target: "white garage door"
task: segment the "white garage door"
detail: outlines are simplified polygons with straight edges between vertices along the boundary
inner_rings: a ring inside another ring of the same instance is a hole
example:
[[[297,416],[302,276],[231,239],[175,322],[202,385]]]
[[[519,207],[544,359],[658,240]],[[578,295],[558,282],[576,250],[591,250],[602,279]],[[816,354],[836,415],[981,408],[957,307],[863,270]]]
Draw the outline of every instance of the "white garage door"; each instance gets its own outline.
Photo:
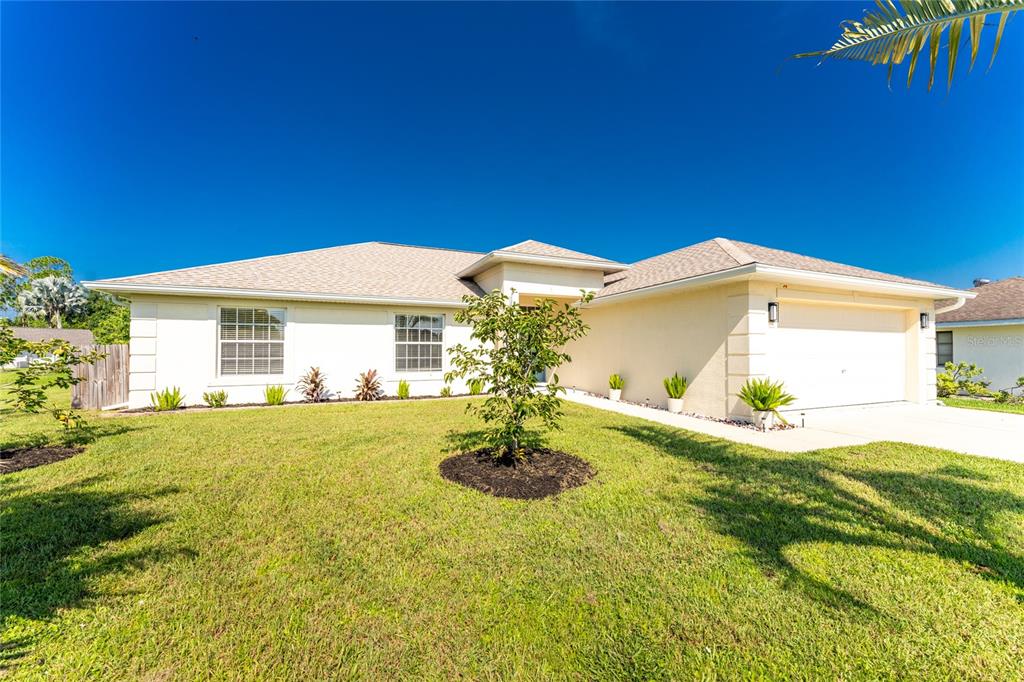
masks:
[[[787,390],[799,399],[789,409],[801,409],[905,400],[906,393],[906,318],[903,311],[854,307],[801,304],[783,301],[780,305],[779,325],[769,330],[769,370],[772,378],[784,380]]]

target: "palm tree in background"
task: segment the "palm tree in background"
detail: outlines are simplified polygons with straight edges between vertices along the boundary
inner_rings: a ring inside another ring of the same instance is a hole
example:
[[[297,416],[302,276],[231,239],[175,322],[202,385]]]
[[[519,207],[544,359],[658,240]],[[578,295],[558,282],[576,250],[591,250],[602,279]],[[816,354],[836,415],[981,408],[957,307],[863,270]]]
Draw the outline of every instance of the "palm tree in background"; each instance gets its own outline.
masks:
[[[0,275],[14,277],[24,275],[26,270],[12,259],[0,253]]]
[[[930,69],[928,90],[933,86],[943,32],[947,32],[947,92],[951,85],[965,27],[971,48],[970,67],[974,65],[986,19],[998,13],[999,17],[989,69],[994,61],[1008,17],[1017,10],[1024,9],[1024,0],[876,0],[879,11],[865,13],[863,21],[847,20],[841,23],[843,33],[832,47],[825,50],[796,54],[794,58],[818,57],[820,63],[828,59],[838,59],[867,61],[874,65],[887,64],[890,85],[894,66],[909,58],[907,88],[911,83],[919,57],[927,43]]]

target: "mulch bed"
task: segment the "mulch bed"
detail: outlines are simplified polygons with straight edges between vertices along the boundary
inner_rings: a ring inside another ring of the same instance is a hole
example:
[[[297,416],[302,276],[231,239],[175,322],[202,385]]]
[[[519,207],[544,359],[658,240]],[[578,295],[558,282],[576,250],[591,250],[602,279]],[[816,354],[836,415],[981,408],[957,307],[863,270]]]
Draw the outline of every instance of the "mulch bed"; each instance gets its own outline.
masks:
[[[524,458],[514,462],[495,458],[493,449],[487,448],[455,455],[442,461],[439,468],[443,478],[467,487],[473,488],[497,497],[520,499],[539,499],[557,494],[565,490],[581,486],[593,477],[595,472],[587,462],[569,454],[544,448],[526,449]]]
[[[466,393],[447,396],[411,396],[405,398],[389,395],[382,396],[372,401],[362,401],[355,398],[328,398],[315,403],[310,401],[286,401],[279,405],[270,405],[265,402],[231,403],[219,408],[212,408],[208,405],[202,404],[192,404],[171,410],[158,411],[151,407],[145,407],[117,410],[116,414],[138,414],[153,413],[157,414],[209,410],[223,410],[241,408],[264,407],[284,407],[304,405],[339,403],[351,403],[355,402],[366,403],[374,402],[430,400],[469,397],[485,397],[487,394],[470,394]]]
[[[49,464],[67,459],[83,451],[83,447],[43,446],[4,451],[0,451],[0,474],[6,474],[43,465]]]

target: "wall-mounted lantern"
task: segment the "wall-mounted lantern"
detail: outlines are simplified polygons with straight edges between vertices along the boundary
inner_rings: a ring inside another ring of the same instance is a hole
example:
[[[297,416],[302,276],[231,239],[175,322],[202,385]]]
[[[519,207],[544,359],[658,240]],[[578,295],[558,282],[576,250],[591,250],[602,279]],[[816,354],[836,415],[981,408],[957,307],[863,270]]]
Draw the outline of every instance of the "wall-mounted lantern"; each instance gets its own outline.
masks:
[[[928,329],[930,322],[930,318],[929,313],[923,311],[920,315],[920,325],[921,329]]]
[[[779,306],[778,302],[768,302],[768,312],[769,322],[772,324],[777,324],[779,317]]]

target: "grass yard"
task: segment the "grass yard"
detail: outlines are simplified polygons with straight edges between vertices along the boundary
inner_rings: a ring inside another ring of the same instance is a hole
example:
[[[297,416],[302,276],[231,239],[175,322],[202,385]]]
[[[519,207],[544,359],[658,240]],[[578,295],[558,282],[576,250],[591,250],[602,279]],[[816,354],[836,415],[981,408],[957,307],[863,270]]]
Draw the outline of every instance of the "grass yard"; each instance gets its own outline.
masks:
[[[1,477],[3,664],[11,677],[68,679],[445,678],[595,679],[719,678],[865,678],[1020,679],[1024,650],[1024,466],[925,448],[884,443],[793,456],[745,446],[569,404],[564,428],[548,445],[585,457],[597,470],[595,481],[556,497],[530,502],[494,498],[441,480],[437,465],[476,425],[460,400],[327,405],[94,419],[99,435],[86,452],[69,460]],[[57,431],[48,417],[19,417],[0,415],[0,448],[38,440]]]
[[[1024,403],[1000,403],[972,398],[956,397],[946,397],[941,399],[944,404],[948,406],[953,407],[1011,413],[1024,414]]]

